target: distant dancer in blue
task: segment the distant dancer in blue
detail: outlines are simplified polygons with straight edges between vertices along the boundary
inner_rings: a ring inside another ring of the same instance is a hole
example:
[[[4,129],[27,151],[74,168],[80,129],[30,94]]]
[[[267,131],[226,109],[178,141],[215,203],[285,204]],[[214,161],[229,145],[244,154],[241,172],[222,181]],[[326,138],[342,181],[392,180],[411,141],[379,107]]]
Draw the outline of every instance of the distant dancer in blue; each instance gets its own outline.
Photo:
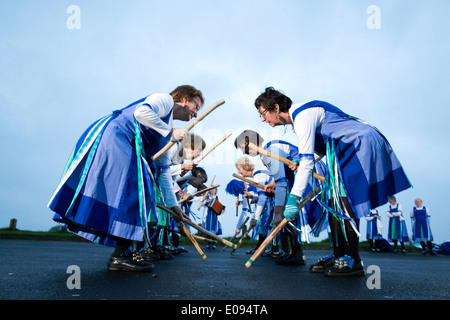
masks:
[[[433,250],[433,244],[432,246],[433,236],[431,230],[430,223],[430,219],[431,215],[429,211],[423,204],[422,199],[418,198],[415,200],[415,206],[414,206],[410,216],[412,220],[412,240],[420,242],[423,249],[423,254],[427,254],[436,255],[436,254]]]
[[[108,270],[149,271],[154,267],[150,262],[143,261],[143,257],[128,250],[132,242],[150,242],[150,231],[147,225],[149,218],[157,215],[156,202],[163,203],[179,214],[180,219],[188,219],[178,205],[169,170],[155,170],[171,164],[166,153],[154,162],[150,159],[171,139],[180,141],[189,134],[186,130],[173,128],[173,119],[187,121],[197,116],[197,112],[204,103],[202,92],[187,84],[178,87],[169,94],[159,93],[152,94],[108,115],[95,122],[83,133],[75,147],[59,184],[48,205],[55,213],[54,220],[64,225],[72,232],[91,241],[115,248],[108,262]]]
[[[204,208],[202,220],[202,227],[208,231],[216,235],[222,235],[222,226],[220,218],[221,214],[225,212],[225,208],[222,208],[219,213],[215,212],[213,208],[210,207],[215,200],[219,201],[219,197],[217,195],[217,189],[212,189],[207,196],[204,204]],[[207,248],[210,249],[214,249],[217,247],[212,243],[208,243]]]
[[[389,219],[388,234],[388,241],[393,242],[394,244],[394,252],[399,252],[398,246],[398,242],[400,242],[401,248],[401,253],[406,253],[406,251],[404,243],[409,241],[409,238],[405,221],[401,204],[397,203],[395,195],[389,198],[389,209],[387,215]]]
[[[284,210],[284,216],[288,219],[294,219],[299,215],[298,206],[303,197],[314,168],[315,153],[325,156],[327,167],[324,187],[321,194],[321,204],[328,216],[333,247],[333,254],[320,260],[309,269],[314,272],[323,272],[328,276],[365,276],[365,271],[359,253],[358,243],[360,234],[358,228],[359,219],[368,214],[370,210],[385,204],[390,196],[411,187],[410,183],[400,163],[387,140],[376,128],[357,118],[350,116],[331,104],[326,102],[317,100],[294,104],[290,98],[269,86],[255,101],[255,106],[259,113],[260,119],[273,127],[292,124],[297,140],[300,162],[296,169],[295,181]]]
[[[378,212],[378,210],[374,209],[372,209],[367,217],[366,215],[367,226],[366,235],[366,239],[367,239],[369,243],[370,251],[375,252],[375,251],[379,252],[380,248],[379,243],[382,238],[382,229],[383,227],[381,222],[381,218]]]

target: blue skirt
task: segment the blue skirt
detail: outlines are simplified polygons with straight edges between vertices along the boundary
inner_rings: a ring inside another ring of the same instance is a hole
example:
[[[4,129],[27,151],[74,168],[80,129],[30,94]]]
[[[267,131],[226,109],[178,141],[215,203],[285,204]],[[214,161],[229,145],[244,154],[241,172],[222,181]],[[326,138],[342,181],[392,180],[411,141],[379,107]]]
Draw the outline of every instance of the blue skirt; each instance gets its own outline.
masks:
[[[85,131],[78,141],[70,158],[62,179],[48,205],[55,213],[53,219],[68,228],[68,230],[91,241],[114,247],[119,238],[139,241],[143,241],[149,212],[156,215],[155,184],[151,171],[147,170],[150,162],[146,163],[144,159],[148,159],[165,144],[167,140],[155,132],[136,123],[134,119],[134,112],[137,105],[145,99],[141,99],[121,110],[115,111],[110,115],[95,122]],[[171,114],[163,121],[167,123]]]
[[[217,235],[221,235],[222,233],[222,228],[221,224],[219,220],[219,216],[212,210],[208,208],[207,213],[205,218],[202,222],[202,227],[208,231],[209,231]]]
[[[375,128],[354,118],[341,116],[338,112],[329,111],[325,112],[325,121],[316,133],[320,135],[315,144],[323,142],[322,149],[327,145],[332,147],[326,150],[327,156],[335,159],[343,187],[357,219],[361,218],[368,214],[371,210],[383,205],[388,202],[389,197],[412,186],[409,181],[401,165],[389,143]],[[327,175],[334,174],[327,169]]]
[[[407,242],[409,241],[409,237],[408,235],[405,221],[400,221],[400,217],[394,217],[389,219],[388,240],[388,241],[393,242],[391,241],[396,240],[400,242]]]
[[[377,223],[376,219],[372,219],[374,220],[367,221],[366,239],[368,239],[377,240],[382,238],[382,236],[378,231]]]
[[[412,229],[412,240],[415,241],[433,241],[433,236],[431,231],[430,224],[428,218],[424,215],[415,215],[415,218],[413,222]]]

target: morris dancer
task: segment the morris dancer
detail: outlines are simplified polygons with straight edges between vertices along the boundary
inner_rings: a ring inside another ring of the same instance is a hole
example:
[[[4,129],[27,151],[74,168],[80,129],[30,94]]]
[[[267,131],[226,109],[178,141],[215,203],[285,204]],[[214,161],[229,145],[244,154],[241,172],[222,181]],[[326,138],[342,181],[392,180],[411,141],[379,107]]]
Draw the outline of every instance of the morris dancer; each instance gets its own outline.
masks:
[[[227,185],[225,190],[228,194],[233,195],[237,197],[236,203],[236,207],[242,204],[242,210],[240,215],[236,224],[235,234],[234,234],[233,238],[237,237],[241,232],[253,211],[251,207],[253,198],[257,199],[256,198],[257,192],[256,188],[252,185],[248,185],[247,189],[248,195],[251,195],[252,199],[248,199],[248,198],[244,196],[245,188],[244,182],[236,179],[232,179]],[[239,195],[243,195],[243,199],[241,202],[239,199]]]
[[[366,232],[366,239],[368,240],[371,252],[380,251],[379,241],[382,239],[382,228],[383,228],[378,210],[374,209],[373,208],[368,216],[366,216],[367,225]],[[374,241],[375,243],[375,248],[374,245]]]
[[[250,222],[250,229],[255,229],[253,239],[255,239],[258,235],[258,241],[255,249],[247,252],[249,254],[253,253],[262,243],[266,237],[269,231],[273,213],[272,206],[272,198],[267,196],[263,189],[257,188],[258,198],[255,211]],[[239,174],[244,177],[253,177],[255,182],[263,186],[267,185],[273,181],[273,176],[268,170],[259,170],[255,171],[255,165],[246,157],[242,157],[237,160],[236,167]],[[244,192],[245,197],[253,198],[252,194],[248,192]]]
[[[423,253],[424,255],[428,253],[431,255],[437,255],[433,250],[432,241],[433,241],[433,237],[430,226],[430,212],[426,207],[422,205],[422,200],[418,197],[415,201],[415,205],[412,210],[410,215],[413,223],[412,230],[412,241],[419,241],[423,249]],[[427,246],[429,251],[427,253]]]
[[[388,240],[394,243],[394,252],[399,252],[398,245],[398,241],[400,241],[401,247],[401,252],[406,254],[406,250],[403,242],[408,242],[409,238],[404,217],[403,218],[402,208],[401,204],[397,203],[395,195],[389,198],[389,209],[387,215],[389,219]]]
[[[202,219],[202,226],[205,230],[209,231],[214,234],[218,235],[222,235],[222,226],[220,218],[221,214],[225,212],[225,208],[218,214],[209,206],[214,200],[219,199],[217,195],[217,189],[212,189],[207,196],[203,205],[204,209]],[[207,249],[215,249],[216,247],[214,243],[208,243]]]
[[[195,166],[191,171],[192,175],[187,182],[183,186],[183,190],[184,198],[189,195],[188,199],[181,203],[181,207],[188,218],[193,214],[191,209],[193,202],[199,202],[203,200],[203,195],[191,197],[191,195],[197,192],[206,188],[205,184],[208,180],[208,176],[204,168]],[[187,229],[190,230],[190,226],[186,226]],[[177,227],[173,225],[173,229]],[[177,242],[174,244],[178,245]]]
[[[193,86],[179,86],[170,94],[156,93],[139,100],[120,110],[116,111],[92,124],[82,135],[75,147],[61,181],[48,205],[56,213],[53,219],[64,225],[71,231],[91,241],[97,242],[103,245],[115,247],[108,263],[108,270],[148,271],[153,269],[153,265],[144,261],[139,254],[130,254],[128,249],[132,241],[151,241],[147,227],[148,216],[157,215],[156,202],[161,200],[160,191],[167,206],[176,211],[181,219],[188,219],[178,205],[172,186],[172,180],[168,172],[159,173],[154,170],[155,166],[164,166],[169,164],[168,156],[162,156],[155,163],[151,161],[151,156],[160,150],[170,139],[181,140],[186,134],[186,130],[172,128],[173,119],[188,121],[197,116],[197,112],[204,103],[202,93]]]
[[[332,232],[333,256],[320,260],[310,268],[314,272],[322,272],[330,276],[365,276],[363,264],[359,256],[358,241],[359,241],[358,220],[368,214],[370,210],[386,203],[389,196],[412,187],[386,138],[375,128],[359,119],[349,116],[336,107],[324,101],[312,101],[293,105],[291,99],[282,93],[270,87],[256,99],[255,104],[262,121],[274,126],[291,124],[298,139],[298,150],[301,160],[298,166],[294,184],[285,208],[284,214],[287,219],[293,219],[299,214],[298,207],[314,168],[314,153],[326,155],[328,168],[322,197],[328,197],[320,201],[328,213],[328,219]]]
[[[274,179],[269,185],[265,186],[265,191],[269,188],[276,188],[275,199],[274,203],[275,207],[273,221],[273,226],[276,227],[284,217],[283,210],[289,194],[294,182],[294,172],[286,165],[277,160],[262,154],[259,154],[261,161],[273,175]],[[257,151],[249,148],[249,144],[252,143],[272,153],[280,156],[292,161],[299,160],[298,148],[287,142],[280,140],[274,140],[266,142],[258,133],[252,130],[244,130],[235,140],[235,147],[241,149],[243,153],[253,157],[258,155]],[[303,251],[296,232],[291,226],[287,226],[281,233],[281,240],[282,254],[277,250],[278,245],[274,245],[272,255],[275,258],[281,255],[281,259],[277,259],[275,262],[281,265],[304,265],[306,261]],[[304,229],[305,225],[301,225],[300,221],[307,221],[304,219],[296,219],[297,227]],[[292,251],[289,248],[288,239],[291,245]],[[288,254],[283,256],[283,252]]]

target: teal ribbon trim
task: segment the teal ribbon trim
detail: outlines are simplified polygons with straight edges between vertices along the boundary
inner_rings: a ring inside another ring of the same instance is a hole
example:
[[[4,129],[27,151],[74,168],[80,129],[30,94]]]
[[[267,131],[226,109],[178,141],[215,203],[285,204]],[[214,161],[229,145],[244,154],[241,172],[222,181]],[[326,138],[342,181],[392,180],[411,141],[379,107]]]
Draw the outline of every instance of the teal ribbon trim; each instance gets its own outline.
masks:
[[[137,163],[139,206],[139,211],[141,224],[146,242],[150,245],[151,241],[147,224],[150,216],[148,208],[151,208],[151,214],[153,214],[158,223],[158,213],[156,205],[156,196],[154,196],[160,192],[158,188],[157,190],[156,184],[151,171],[145,158],[145,153],[139,127],[136,119],[134,119],[135,133],[135,146]],[[147,192],[150,200],[150,206],[147,206],[146,198]],[[149,187],[146,191],[144,180]]]
[[[75,193],[69,206],[66,211],[66,216],[72,208],[76,200],[77,199],[84,184],[95,154],[102,136],[106,127],[111,120],[115,117],[114,113],[98,121],[94,129],[90,132],[88,136],[84,141],[74,158],[69,160],[70,163],[66,166],[65,175],[69,170],[74,169],[73,166],[78,164],[74,162],[83,154],[87,151],[86,149],[90,148],[86,162],[84,166],[83,171],[77,186]],[[95,139],[91,147],[90,145],[90,140]]]

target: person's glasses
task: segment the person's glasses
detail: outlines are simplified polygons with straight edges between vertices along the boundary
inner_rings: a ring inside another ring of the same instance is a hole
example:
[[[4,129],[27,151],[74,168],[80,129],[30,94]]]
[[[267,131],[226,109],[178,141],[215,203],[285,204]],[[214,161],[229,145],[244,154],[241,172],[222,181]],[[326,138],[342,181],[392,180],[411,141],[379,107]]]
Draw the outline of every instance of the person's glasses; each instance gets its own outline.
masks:
[[[265,108],[263,112],[260,112],[260,116],[261,118],[265,118],[265,114],[269,111],[266,109]]]
[[[195,105],[195,111],[199,111],[201,107],[195,100],[190,101],[193,102]]]

